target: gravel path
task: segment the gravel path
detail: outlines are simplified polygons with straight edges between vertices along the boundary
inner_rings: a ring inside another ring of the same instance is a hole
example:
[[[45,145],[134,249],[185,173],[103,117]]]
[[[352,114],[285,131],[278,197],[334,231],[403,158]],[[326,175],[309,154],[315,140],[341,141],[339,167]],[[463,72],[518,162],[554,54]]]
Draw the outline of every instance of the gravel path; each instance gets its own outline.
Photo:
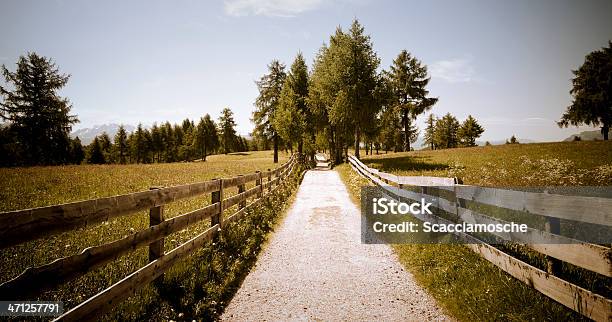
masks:
[[[295,201],[285,218],[258,259],[255,267],[246,278],[240,289],[226,309],[222,319],[232,321],[323,320],[327,321],[334,320],[402,321],[411,320],[450,320],[437,305],[432,297],[416,284],[412,275],[405,271],[388,245],[365,245],[360,243],[360,212],[349,198],[348,193],[337,172],[312,170],[307,173],[300,187]]]

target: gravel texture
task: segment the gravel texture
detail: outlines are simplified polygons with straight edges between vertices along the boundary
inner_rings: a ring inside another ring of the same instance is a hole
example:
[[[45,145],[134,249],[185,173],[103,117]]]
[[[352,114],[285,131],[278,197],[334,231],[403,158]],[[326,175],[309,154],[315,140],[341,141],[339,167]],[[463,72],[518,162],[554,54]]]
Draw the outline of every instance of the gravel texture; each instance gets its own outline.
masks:
[[[365,245],[360,242],[360,214],[358,208],[351,202],[348,193],[337,172],[312,170],[307,172],[298,192],[296,199],[285,218],[258,259],[256,265],[247,277],[222,316],[222,320],[235,321],[321,320],[326,321],[415,321],[450,320],[436,304],[435,300],[416,284],[412,275],[403,268],[388,245]]]

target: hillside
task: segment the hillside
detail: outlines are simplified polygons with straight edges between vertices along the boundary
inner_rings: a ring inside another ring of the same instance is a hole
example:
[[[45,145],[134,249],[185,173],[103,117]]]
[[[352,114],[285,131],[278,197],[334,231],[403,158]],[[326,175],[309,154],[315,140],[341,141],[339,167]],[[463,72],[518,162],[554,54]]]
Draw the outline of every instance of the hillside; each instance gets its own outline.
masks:
[[[565,141],[574,141],[576,137],[579,137],[582,141],[586,141],[603,140],[603,135],[602,135],[600,130],[594,130],[592,131],[583,131],[577,134],[574,134],[564,140]],[[609,133],[609,137],[612,137],[612,130],[610,130]]]

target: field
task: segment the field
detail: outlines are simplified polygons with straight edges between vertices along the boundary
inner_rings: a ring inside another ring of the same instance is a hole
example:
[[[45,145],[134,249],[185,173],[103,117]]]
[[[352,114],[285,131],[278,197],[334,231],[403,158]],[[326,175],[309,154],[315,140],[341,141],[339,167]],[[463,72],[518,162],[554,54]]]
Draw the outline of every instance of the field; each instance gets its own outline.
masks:
[[[402,153],[383,154],[367,156],[362,152],[363,163],[383,171],[403,175],[416,175],[458,177],[466,184],[485,186],[589,186],[612,185],[612,141],[579,141],[573,142],[504,145],[427,151],[427,150]]]
[[[274,168],[288,160],[288,155],[281,153],[279,164],[272,164],[272,151],[262,151],[210,156],[206,162],[136,165],[86,165],[51,167],[7,168],[0,169],[0,176],[2,180],[0,187],[0,211],[6,211],[43,206],[145,190],[155,186],[168,186],[205,181],[213,178],[226,177]],[[0,250],[0,280],[3,282],[21,273],[26,267],[44,264],[57,258],[74,254],[88,247],[105,243],[125,236],[149,226],[147,212],[137,214],[126,216],[78,230]],[[66,284],[59,289],[45,293],[39,298],[47,300],[63,300],[65,309],[71,307],[114,283],[147,262],[147,247],[138,250],[84,276]],[[210,196],[204,196],[168,204],[164,210],[167,219],[210,203]],[[166,238],[165,249],[169,250],[188,240],[211,224],[206,220]],[[148,302],[141,299],[139,303],[154,303],[153,299],[149,298]],[[144,292],[143,297],[153,297],[152,293]]]
[[[361,155],[365,164],[383,171],[401,175],[425,175],[458,177],[466,184],[489,186],[598,185],[612,185],[612,142],[584,142],[577,142],[509,145],[383,154],[369,156]],[[460,320],[472,320],[495,319],[519,321],[524,320],[581,320],[581,316],[507,275],[463,246],[457,245],[406,245],[393,245],[400,260],[415,276],[420,283],[454,316]],[[573,274],[568,279],[609,297],[611,284],[609,278],[582,270],[564,267],[564,274]],[[359,197],[359,187],[369,183],[354,173],[348,165],[340,165],[338,169],[356,201]],[[531,253],[523,253],[522,259],[530,261],[542,259]]]

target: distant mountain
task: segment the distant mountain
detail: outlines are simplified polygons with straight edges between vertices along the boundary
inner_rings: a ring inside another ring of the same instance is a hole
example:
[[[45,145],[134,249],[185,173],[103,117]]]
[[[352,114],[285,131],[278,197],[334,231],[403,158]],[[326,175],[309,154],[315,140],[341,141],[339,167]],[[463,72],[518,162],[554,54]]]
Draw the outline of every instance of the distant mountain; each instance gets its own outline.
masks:
[[[576,137],[580,137],[581,140],[588,141],[599,140],[603,140],[603,135],[602,135],[600,130],[595,130],[591,131],[583,131],[578,134],[574,134],[564,140],[565,141],[574,141]],[[612,130],[611,130],[607,133],[609,133],[609,137],[612,137]]]
[[[119,124],[112,123],[110,124],[96,125],[91,128],[85,128],[77,130],[72,132],[70,136],[73,138],[79,137],[79,138],[84,145],[90,144],[96,136],[100,135],[105,132],[109,135],[112,141],[114,136],[117,132],[119,128]],[[134,131],[137,127],[130,125],[124,125],[125,130],[129,133]]]
[[[506,143],[506,140],[510,141],[510,138],[506,139],[500,140],[495,140],[489,141],[491,145],[501,145]],[[525,143],[523,144],[530,143],[537,143],[537,141],[531,139],[517,138],[517,141],[520,143]],[[479,146],[484,146],[486,143],[486,141],[476,141],[476,144]]]

